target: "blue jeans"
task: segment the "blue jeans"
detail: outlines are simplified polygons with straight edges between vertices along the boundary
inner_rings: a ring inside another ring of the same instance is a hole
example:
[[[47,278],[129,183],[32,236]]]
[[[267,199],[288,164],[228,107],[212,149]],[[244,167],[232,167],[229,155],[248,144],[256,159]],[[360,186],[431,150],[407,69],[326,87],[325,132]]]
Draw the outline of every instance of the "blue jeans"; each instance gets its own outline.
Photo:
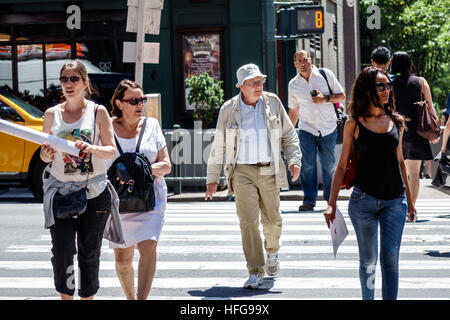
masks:
[[[363,192],[355,186],[353,189],[349,203],[348,212],[356,234],[359,251],[359,257],[360,265],[359,272],[363,300],[373,300],[375,289],[375,274],[378,255],[378,225],[380,225],[380,260],[382,276],[382,298],[385,300],[397,300],[399,269],[398,265],[400,245],[407,212],[407,202],[404,194],[397,198],[392,200],[380,200]]]
[[[302,189],[304,193],[304,198],[303,203],[311,204],[315,206],[318,194],[317,164],[316,160],[318,154],[322,169],[323,191],[323,196],[325,200],[329,200],[331,185],[335,169],[335,160],[334,153],[337,135],[337,130],[326,136],[315,136],[308,132],[303,130],[299,130],[299,138],[302,155],[300,176]]]

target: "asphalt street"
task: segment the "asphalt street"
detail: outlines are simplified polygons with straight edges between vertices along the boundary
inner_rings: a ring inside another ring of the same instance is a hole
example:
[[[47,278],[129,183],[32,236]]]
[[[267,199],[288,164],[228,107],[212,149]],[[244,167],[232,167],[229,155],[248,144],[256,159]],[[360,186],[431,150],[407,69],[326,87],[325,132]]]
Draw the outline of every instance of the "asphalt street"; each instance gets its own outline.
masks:
[[[283,220],[282,247],[280,251],[281,272],[276,278],[265,277],[263,285],[259,290],[246,290],[241,287],[248,276],[241,247],[239,226],[234,202],[177,201],[168,203],[165,222],[158,248],[158,265],[150,299],[198,300],[203,299],[340,299],[359,300],[358,255],[355,235],[347,213],[348,200],[339,200],[338,205],[343,213],[350,233],[340,248],[335,259],[332,250],[330,233],[323,220],[322,212],[326,205],[325,201],[319,201],[314,212],[297,212],[299,202],[283,200],[281,204]],[[25,191],[0,195],[0,300],[13,299],[51,300],[59,298],[53,287],[50,233],[43,226],[42,204],[36,202]],[[400,280],[399,299],[450,299],[450,198],[445,192],[438,192],[431,198],[420,197],[417,204],[419,219],[416,224],[406,223],[403,235],[400,260]],[[99,299],[124,299],[114,268],[113,252],[104,240],[101,259]],[[378,268],[376,282],[376,298],[381,299],[381,273]],[[138,256],[136,252],[134,262],[137,266]]]

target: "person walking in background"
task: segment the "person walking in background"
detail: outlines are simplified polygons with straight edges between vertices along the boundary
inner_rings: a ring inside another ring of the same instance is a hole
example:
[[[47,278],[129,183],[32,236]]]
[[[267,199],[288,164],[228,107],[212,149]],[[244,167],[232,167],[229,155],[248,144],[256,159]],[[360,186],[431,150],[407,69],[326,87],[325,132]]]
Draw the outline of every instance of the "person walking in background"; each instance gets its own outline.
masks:
[[[449,118],[450,110],[450,92],[447,97],[446,104],[446,108],[443,110],[441,120],[441,126],[446,126],[447,122]]]
[[[375,49],[374,49],[371,55],[371,60],[372,66],[379,68],[387,72],[388,76],[391,82],[394,79],[393,75],[389,74],[388,69],[391,62],[391,56],[390,50],[383,46],[379,46]]]
[[[208,160],[205,200],[212,199],[217,189],[224,159],[226,155],[225,169],[228,185],[228,192],[235,195],[236,208],[240,223],[243,249],[250,278],[244,283],[244,288],[258,288],[262,283],[266,271],[269,276],[276,276],[280,269],[278,254],[281,245],[282,219],[280,212],[280,188],[288,187],[287,174],[284,162],[280,155],[283,150],[293,182],[298,179],[300,168],[301,155],[297,135],[280,100],[275,94],[263,91],[263,85],[266,78],[255,64],[247,64],[237,70],[237,86],[240,90],[240,94],[224,103],[220,110],[215,137]],[[263,247],[259,229],[260,213],[264,236],[264,248],[267,253],[267,259],[265,262]]]
[[[328,228],[335,217],[338,195],[346,172],[348,159],[353,148],[355,148],[358,156],[353,188],[348,207],[348,212],[356,234],[359,252],[360,267],[359,272],[363,300],[374,300],[375,286],[375,276],[378,254],[378,227],[380,227],[380,258],[382,274],[382,299],[397,299],[399,270],[398,263],[401,240],[406,216],[412,222],[415,210],[408,184],[405,164],[402,154],[402,136],[405,126],[403,117],[396,112],[391,92],[392,86],[385,71],[374,67],[367,67],[359,75],[354,83],[349,107],[352,117],[345,124],[343,145],[340,159],[333,178],[330,199],[324,214]]]
[[[294,65],[298,73],[289,83],[289,95],[288,99],[289,111],[289,117],[293,126],[299,121],[299,136],[302,159],[300,179],[304,195],[303,204],[299,207],[299,211],[310,211],[314,209],[318,195],[317,166],[316,158],[318,154],[322,168],[323,190],[323,198],[328,201],[335,164],[335,158],[334,154],[337,135],[337,121],[333,103],[345,100],[345,92],[333,73],[327,69],[323,69],[326,79],[315,66],[311,63],[311,59],[307,51],[301,50],[294,53]],[[333,93],[329,92],[327,80]]]
[[[412,62],[409,56],[406,52],[399,51],[393,54],[391,68],[392,73],[396,75],[393,85],[396,110],[405,117],[407,129],[404,133],[402,142],[403,154],[405,161],[408,179],[414,205],[418,197],[420,185],[420,169],[422,160],[432,160],[433,157],[429,141],[416,133],[418,118],[415,103],[421,100],[421,92],[423,92],[423,96],[427,102],[430,112],[435,113],[432,100],[430,88],[427,81],[420,77],[411,75]],[[430,142],[432,143],[437,143],[439,138]]]
[[[449,144],[450,130],[450,121],[447,121],[443,134],[442,139],[441,153],[445,155],[448,155]]]
[[[440,125],[442,126],[446,126],[447,122],[448,122],[449,114],[447,110],[448,109],[444,109],[442,113],[441,121]]]
[[[75,290],[74,268],[73,256],[78,252],[79,284],[78,293],[82,300],[93,299],[99,288],[99,260],[103,234],[107,220],[111,212],[111,196],[107,181],[105,160],[113,159],[116,152],[111,121],[106,108],[96,104],[85,97],[90,95],[91,89],[86,67],[81,62],[74,60],[64,64],[60,72],[60,83],[66,102],[47,109],[44,116],[43,132],[76,142],[75,146],[85,153],[85,158],[54,151],[47,143],[42,146],[40,156],[44,162],[51,162],[50,177],[44,180],[44,201],[45,227],[50,229],[52,244],[52,262],[55,287],[63,300],[72,300]],[[63,219],[54,216],[52,205],[56,191],[65,194],[79,190],[86,186],[87,206],[85,212],[74,218]]]
[[[116,157],[120,157],[119,146],[124,153],[135,152],[138,137],[143,129],[142,138],[139,147],[139,152],[145,155],[151,163],[151,168],[154,178],[155,203],[154,210],[147,212],[128,213],[120,215],[126,244],[121,245],[111,242],[109,247],[114,248],[116,272],[127,300],[146,300],[150,291],[156,268],[157,252],[157,244],[163,226],[167,201],[167,187],[163,176],[171,172],[171,164],[167,149],[165,138],[156,119],[142,117],[146,100],[141,86],[131,80],[122,80],[116,88],[111,100],[113,120],[112,121],[118,149]],[[134,254],[136,247],[140,255],[138,267],[138,279],[137,294],[135,290],[133,262]],[[112,161],[108,161],[107,167],[111,166]]]

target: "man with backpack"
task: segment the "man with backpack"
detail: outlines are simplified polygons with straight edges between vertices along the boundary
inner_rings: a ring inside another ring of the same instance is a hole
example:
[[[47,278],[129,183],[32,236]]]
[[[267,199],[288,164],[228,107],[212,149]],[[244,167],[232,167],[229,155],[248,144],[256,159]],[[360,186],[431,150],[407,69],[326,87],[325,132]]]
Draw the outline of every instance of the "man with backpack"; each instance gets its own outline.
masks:
[[[306,50],[299,50],[294,55],[294,64],[298,73],[289,83],[288,90],[289,96],[288,100],[289,112],[289,117],[294,127],[299,121],[299,136],[302,158],[300,178],[304,196],[303,204],[299,207],[299,211],[312,211],[315,206],[318,194],[317,167],[316,159],[318,154],[322,167],[323,189],[323,199],[328,201],[335,167],[334,151],[337,137],[337,120],[336,111],[333,104],[345,100],[346,96],[343,88],[331,70],[325,68],[319,69],[311,63],[311,58]]]

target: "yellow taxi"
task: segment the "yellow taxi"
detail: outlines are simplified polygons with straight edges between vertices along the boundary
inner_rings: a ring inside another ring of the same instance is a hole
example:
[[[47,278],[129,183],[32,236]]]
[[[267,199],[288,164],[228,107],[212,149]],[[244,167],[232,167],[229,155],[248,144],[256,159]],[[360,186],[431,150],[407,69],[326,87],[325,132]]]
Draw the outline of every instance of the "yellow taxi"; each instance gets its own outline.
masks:
[[[42,201],[43,194],[42,185],[42,173],[47,164],[42,161],[39,156],[40,149],[40,145],[0,132],[0,187],[22,186],[26,186],[30,188],[34,196],[38,201]],[[7,121],[41,131],[43,126],[43,119],[44,113],[40,110],[9,93],[0,89],[0,118]]]

